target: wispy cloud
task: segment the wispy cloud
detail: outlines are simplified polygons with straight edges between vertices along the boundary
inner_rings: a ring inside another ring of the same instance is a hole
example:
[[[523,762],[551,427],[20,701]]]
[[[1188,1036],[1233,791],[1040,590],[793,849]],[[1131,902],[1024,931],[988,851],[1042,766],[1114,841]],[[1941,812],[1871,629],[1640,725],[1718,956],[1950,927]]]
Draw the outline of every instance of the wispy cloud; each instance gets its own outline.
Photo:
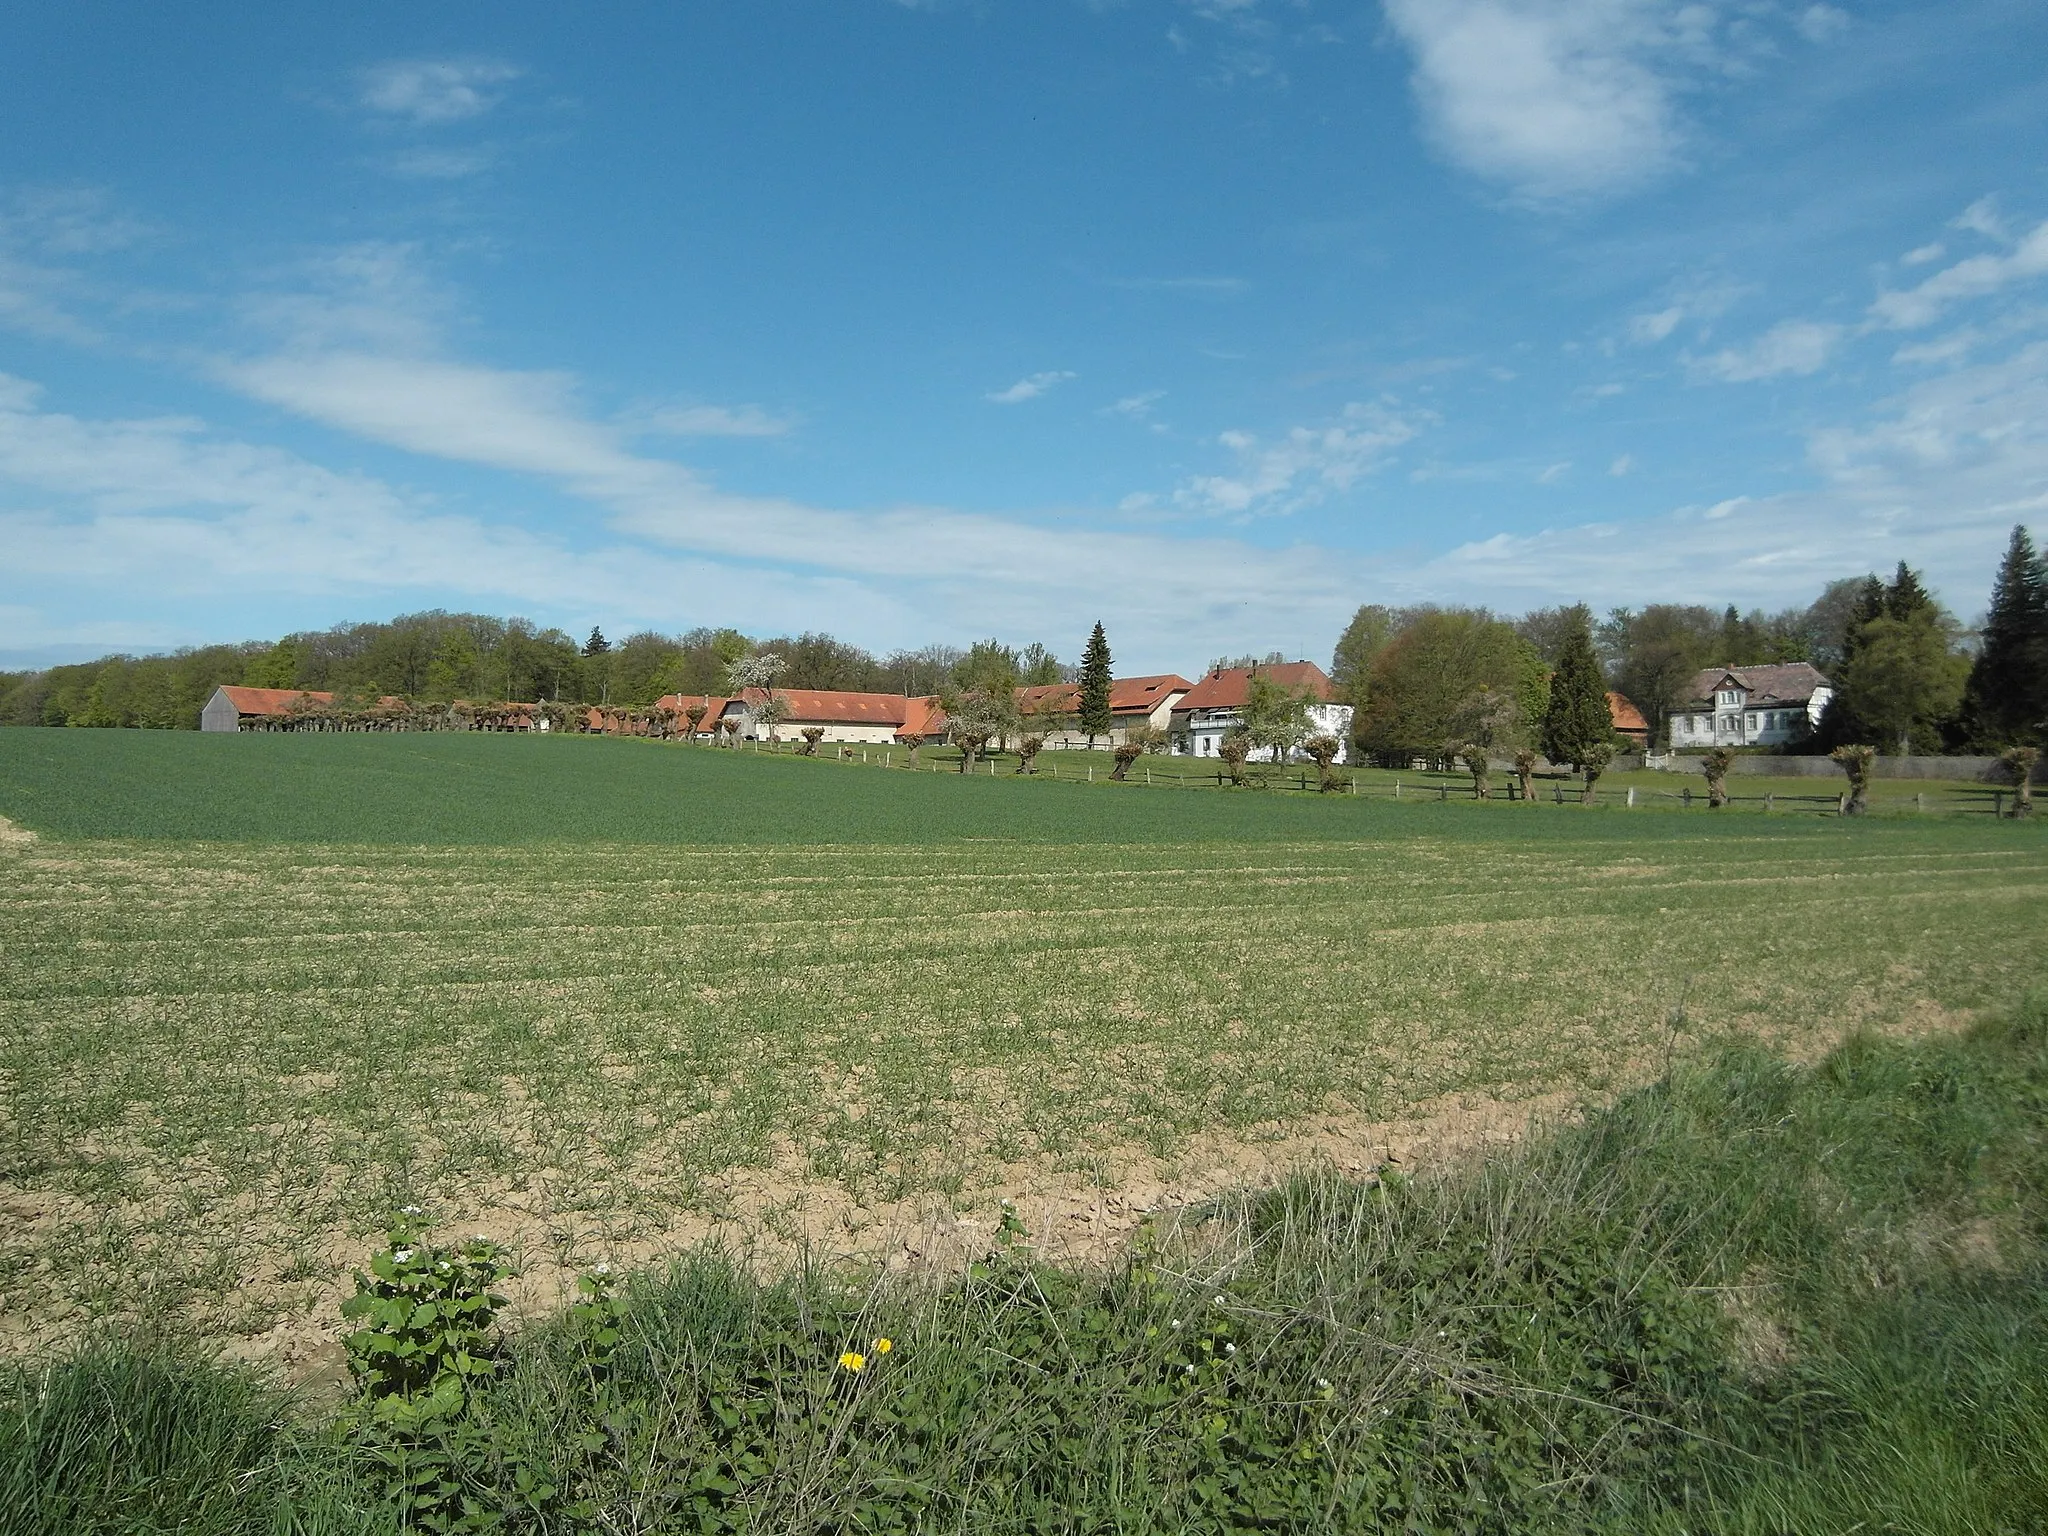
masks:
[[[399,152],[389,159],[389,167],[397,175],[411,179],[430,180],[455,180],[479,174],[495,164],[496,152],[487,145],[464,149],[417,148]]]
[[[1388,402],[1347,404],[1338,419],[1318,426],[1297,426],[1271,441],[1245,431],[1225,431],[1216,441],[1238,460],[1233,473],[1189,477],[1172,494],[1172,503],[1183,511],[1231,517],[1286,514],[1319,502],[1334,492],[1341,492],[1389,462],[1395,449],[1414,438],[1434,417],[1428,412],[1402,410]]]
[[[793,423],[787,418],[775,416],[756,405],[730,407],[710,405],[651,407],[629,413],[623,420],[628,429],[646,435],[732,437],[768,437],[784,435],[792,429]]]
[[[478,58],[406,59],[385,61],[360,72],[358,102],[370,111],[422,125],[446,124],[480,116],[493,109],[503,97],[503,88],[525,72],[507,61]]]
[[[1033,373],[1003,389],[989,392],[983,398],[995,403],[1007,405],[1024,403],[1042,396],[1060,384],[1078,376],[1073,372],[1065,370],[1053,370]]]
[[[1164,390],[1150,390],[1124,397],[1103,408],[1101,414],[1121,416],[1135,421],[1147,421],[1152,417],[1154,405],[1167,394]]]
[[[1689,365],[1695,376],[1727,382],[1747,382],[1788,375],[1811,375],[1826,364],[1845,335],[1845,328],[1837,324],[1791,319],[1777,325],[1747,345],[1725,349],[1703,358],[1691,360]]]
[[[2041,222],[2004,254],[1985,254],[1968,258],[1939,271],[1914,288],[1882,294],[1871,306],[1872,320],[1889,329],[1914,329],[1931,324],[1956,303],[1993,294],[2017,283],[2048,275],[2048,221]]]
[[[1133,291],[1148,291],[1211,296],[1235,296],[1248,292],[1251,286],[1247,280],[1230,276],[1182,276],[1178,277],[1113,277],[1100,279],[1106,286]]]

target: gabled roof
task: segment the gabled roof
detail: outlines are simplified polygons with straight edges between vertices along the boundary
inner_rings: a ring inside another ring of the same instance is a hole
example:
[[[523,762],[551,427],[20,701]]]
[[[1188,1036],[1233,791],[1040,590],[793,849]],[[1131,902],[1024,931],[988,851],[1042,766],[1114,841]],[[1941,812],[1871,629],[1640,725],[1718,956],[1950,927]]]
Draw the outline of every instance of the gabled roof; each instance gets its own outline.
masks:
[[[1110,693],[1110,707],[1113,714],[1149,715],[1162,701],[1187,692],[1193,685],[1175,673],[1150,676],[1112,679]],[[1026,715],[1042,713],[1075,713],[1079,706],[1079,685],[1074,682],[1018,688],[1016,695],[1019,711]]]
[[[332,692],[292,689],[260,688],[231,685],[221,685],[218,691],[227,697],[240,714],[272,716],[286,714],[302,700],[324,705],[333,703]]]
[[[1606,695],[1612,728],[1625,732],[1648,732],[1648,723],[1637,707],[1624,695],[1610,690]]]
[[[947,727],[947,718],[936,695],[905,698],[905,716],[896,734],[901,738],[913,740],[943,734]]]
[[[1745,667],[1716,667],[1703,670],[1695,675],[1687,687],[1683,707],[1710,707],[1713,696],[1727,678],[1748,693],[1748,706],[1765,707],[1808,704],[1817,688],[1832,688],[1831,682],[1808,662],[1793,662]]]
[[[775,693],[786,703],[785,723],[795,725],[807,723],[884,725],[893,727],[903,724],[908,701],[903,695],[822,690],[778,689]],[[749,702],[758,702],[750,691]]]
[[[237,685],[220,685],[217,691],[228,698],[240,715],[276,717],[290,714],[294,709],[313,705],[326,706],[334,702],[334,694],[329,691],[244,687]],[[377,702],[379,707],[392,708],[404,705],[407,701],[395,696],[382,696]]]
[[[1292,689],[1307,689],[1316,701],[1327,702],[1331,697],[1334,685],[1320,667],[1307,660],[1288,663],[1263,664],[1255,668],[1230,668],[1215,670],[1204,676],[1178,703],[1176,710],[1240,709],[1247,702],[1250,678],[1256,672]]]
[[[655,707],[673,712],[680,718],[693,706],[701,704],[705,707],[705,713],[697,728],[699,733],[710,731],[732,703],[737,702],[730,697],[705,695],[691,696],[677,694],[664,696],[658,700]]]

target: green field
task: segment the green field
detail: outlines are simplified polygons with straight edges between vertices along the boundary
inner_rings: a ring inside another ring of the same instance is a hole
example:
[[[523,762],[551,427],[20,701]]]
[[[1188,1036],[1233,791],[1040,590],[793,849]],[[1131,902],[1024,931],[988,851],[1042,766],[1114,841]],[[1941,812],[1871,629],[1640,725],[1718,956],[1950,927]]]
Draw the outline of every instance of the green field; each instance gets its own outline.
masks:
[[[520,1245],[537,1296],[567,1262],[646,1257],[711,1232],[874,1251],[937,1243],[955,1214],[985,1221],[998,1193],[1029,1201],[1053,1246],[1085,1253],[1170,1194],[1320,1154],[1364,1164],[1440,1125],[1468,1135],[1654,1075],[1671,1052],[1735,1030],[1805,1050],[1848,1030],[1937,1028],[2009,999],[2048,973],[2048,844],[2037,827],[1975,818],[1826,819],[1235,793],[1201,795],[882,771],[624,741],[463,736],[280,736],[0,731],[0,812],[39,837],[0,842],[0,1304],[10,1349],[50,1341],[95,1316],[173,1315],[246,1337],[305,1314],[324,1319],[367,1230],[406,1200]]]

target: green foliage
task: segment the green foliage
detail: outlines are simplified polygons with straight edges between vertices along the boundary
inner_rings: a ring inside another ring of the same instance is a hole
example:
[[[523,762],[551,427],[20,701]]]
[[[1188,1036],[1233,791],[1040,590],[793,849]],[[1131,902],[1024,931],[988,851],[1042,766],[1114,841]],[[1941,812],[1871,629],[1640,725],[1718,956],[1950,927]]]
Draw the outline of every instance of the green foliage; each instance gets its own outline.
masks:
[[[1079,670],[1077,712],[1079,729],[1087,735],[1091,747],[1096,737],[1109,734],[1114,723],[1110,702],[1112,658],[1101,621],[1097,621],[1084,648]]]
[[[1966,728],[1977,747],[2001,747],[2011,743],[2048,745],[2048,557],[2036,552],[2026,527],[2016,525],[1995,580],[1980,651],[1969,676],[1963,710]]]
[[[1614,734],[1605,681],[1594,653],[1590,631],[1582,622],[1566,634],[1551,686],[1548,712],[1544,718],[1541,739],[1543,753],[1552,761],[1590,768],[1594,757],[1603,746],[1611,760]]]
[[[1371,668],[1376,657],[1399,630],[1401,616],[1383,605],[1367,604],[1357,610],[1336,643],[1329,671],[1336,700],[1361,708],[1369,701]]]
[[[1708,750],[1702,757],[1702,770],[1708,786],[1710,808],[1721,808],[1727,804],[1726,779],[1735,762],[1736,755],[1731,749],[1718,747]]]
[[[1449,742],[1462,741],[1472,734],[1474,701],[1485,694],[1516,702],[1516,724],[1502,727],[1504,737],[1519,727],[1523,712],[1534,700],[1541,666],[1533,647],[1509,626],[1478,610],[1429,610],[1421,613],[1377,654],[1372,665],[1367,706],[1354,719],[1354,731],[1364,751],[1390,756],[1442,753]]]
[[[1843,804],[1843,814],[1861,814],[1867,811],[1870,767],[1876,753],[1875,748],[1865,744],[1851,744],[1835,748],[1830,754],[1831,759],[1841,766],[1848,777],[1850,786],[1847,800]]]
[[[1254,750],[1270,753],[1274,761],[1286,761],[1295,747],[1307,736],[1310,728],[1309,706],[1317,700],[1309,688],[1293,689],[1275,680],[1268,672],[1255,669],[1247,680],[1246,702],[1241,712],[1241,725]]]
[[[1860,626],[1856,651],[1845,669],[1839,698],[1851,717],[1865,724],[1881,740],[1902,754],[1911,750],[1917,730],[1931,731],[1959,704],[1970,668],[1969,660],[1953,649],[1949,630],[1933,605],[1924,603],[1899,617],[1888,611]],[[1939,740],[1931,737],[1927,744],[1938,748]]]

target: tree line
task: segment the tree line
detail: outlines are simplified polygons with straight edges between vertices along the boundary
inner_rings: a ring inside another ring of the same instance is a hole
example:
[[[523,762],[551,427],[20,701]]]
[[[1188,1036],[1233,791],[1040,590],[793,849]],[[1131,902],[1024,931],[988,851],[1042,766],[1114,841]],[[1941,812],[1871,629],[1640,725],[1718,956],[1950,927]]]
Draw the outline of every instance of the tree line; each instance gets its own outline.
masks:
[[[147,656],[119,655],[31,672],[0,673],[0,724],[196,729],[204,703],[221,684],[334,692],[338,704],[365,703],[387,695],[425,702],[519,700],[644,707],[669,694],[714,695],[724,692],[734,663],[766,653],[781,658],[778,687],[929,695],[1009,677],[1019,686],[1071,680],[1075,672],[1040,644],[1014,648],[992,639],[965,648],[936,644],[881,656],[822,632],[755,638],[729,628],[696,628],[675,636],[640,631],[615,644],[595,627],[581,644],[560,629],[538,627],[527,620],[434,610],[261,641],[206,646]]]
[[[1888,753],[1986,752],[2017,744],[2041,745],[2048,734],[2048,561],[2024,527],[2014,528],[1982,631],[1972,634],[1928,592],[1919,574],[1902,562],[1887,581],[1874,574],[1831,581],[1809,606],[1772,613],[1672,604],[1613,609],[1602,619],[1581,603],[1504,617],[1483,608],[1362,606],[1337,642],[1330,672],[1340,696],[1354,706],[1354,734],[1362,752],[1393,758],[1419,753],[1447,755],[1471,743],[1503,755],[1540,744],[1552,712],[1552,693],[1581,645],[1601,686],[1625,695],[1643,714],[1653,746],[1668,744],[1670,718],[1687,707],[1692,680],[1705,668],[1805,661],[1827,676],[1836,691],[1817,729],[1794,749],[1822,753],[1849,743],[1869,743]]]

